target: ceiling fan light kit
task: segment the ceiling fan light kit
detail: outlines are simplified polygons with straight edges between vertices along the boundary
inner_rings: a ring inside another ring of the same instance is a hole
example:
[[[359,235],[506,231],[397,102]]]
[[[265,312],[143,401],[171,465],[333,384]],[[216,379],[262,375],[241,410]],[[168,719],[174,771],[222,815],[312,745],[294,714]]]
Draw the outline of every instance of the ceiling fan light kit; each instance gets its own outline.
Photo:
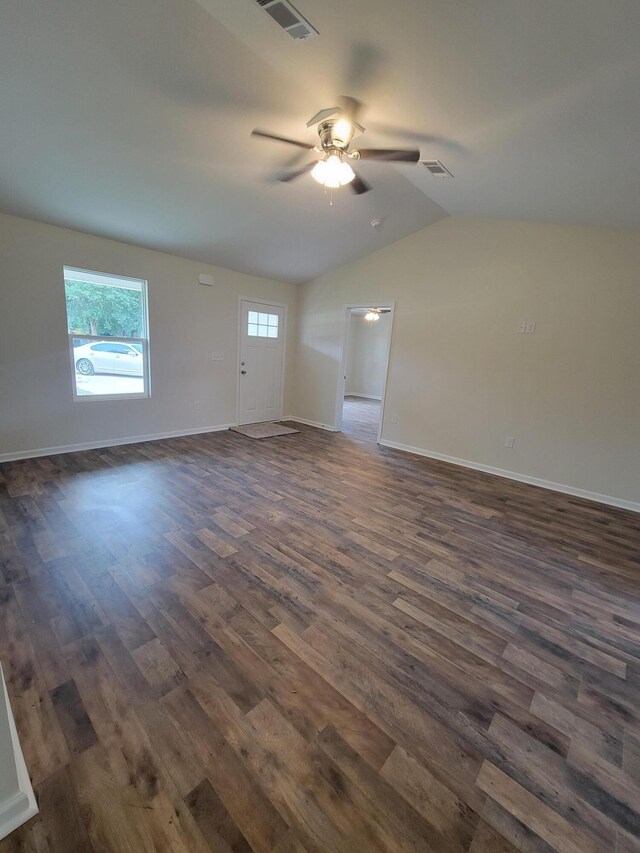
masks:
[[[354,180],[355,173],[349,163],[344,161],[338,153],[331,153],[322,160],[318,161],[311,171],[311,176],[319,183],[328,188],[334,189],[347,184]]]
[[[307,127],[316,126],[320,144],[314,145],[277,134],[257,129],[252,132],[253,136],[269,139],[302,148],[323,155],[321,159],[294,170],[281,173],[278,179],[282,182],[288,182],[310,172],[315,181],[331,191],[331,205],[333,190],[348,185],[354,193],[359,195],[368,192],[371,187],[355,172],[348,160],[374,160],[380,162],[394,162],[417,163],[420,158],[420,151],[416,149],[349,149],[355,133],[364,133],[365,129],[356,120],[363,105],[354,98],[344,95],[341,99],[342,106],[322,109],[307,123]]]

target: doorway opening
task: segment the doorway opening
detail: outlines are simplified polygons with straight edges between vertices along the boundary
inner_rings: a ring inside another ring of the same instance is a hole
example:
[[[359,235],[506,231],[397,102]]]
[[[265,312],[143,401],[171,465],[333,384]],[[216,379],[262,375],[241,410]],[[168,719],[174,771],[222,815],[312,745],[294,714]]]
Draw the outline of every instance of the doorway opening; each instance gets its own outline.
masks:
[[[382,431],[385,395],[394,309],[394,304],[389,302],[346,306],[343,339],[341,366],[336,404],[336,429],[358,440],[379,442]]]

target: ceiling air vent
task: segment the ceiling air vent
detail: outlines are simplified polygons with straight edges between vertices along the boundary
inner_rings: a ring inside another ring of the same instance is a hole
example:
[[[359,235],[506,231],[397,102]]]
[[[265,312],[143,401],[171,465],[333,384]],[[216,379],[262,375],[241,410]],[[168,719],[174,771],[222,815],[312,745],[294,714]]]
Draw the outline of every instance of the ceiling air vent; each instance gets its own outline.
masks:
[[[285,0],[257,0],[258,5],[262,7],[291,37],[297,40],[304,40],[315,37],[320,33],[297,11],[293,5]]]
[[[438,160],[431,160],[429,161],[422,161],[422,163],[429,172],[436,177],[449,178],[453,177],[452,173]]]

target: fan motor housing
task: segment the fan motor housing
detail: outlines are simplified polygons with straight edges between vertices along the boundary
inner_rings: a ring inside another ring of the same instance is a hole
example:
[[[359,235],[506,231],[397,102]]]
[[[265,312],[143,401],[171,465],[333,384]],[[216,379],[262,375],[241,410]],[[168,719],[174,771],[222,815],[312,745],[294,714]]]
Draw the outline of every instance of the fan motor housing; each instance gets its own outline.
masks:
[[[337,149],[345,152],[348,148],[354,133],[353,127],[349,124],[345,123],[349,128],[349,132],[345,134],[344,133],[338,134],[336,131],[336,125],[340,122],[340,118],[331,118],[320,123],[318,127],[318,132],[320,139],[321,146],[325,150]]]

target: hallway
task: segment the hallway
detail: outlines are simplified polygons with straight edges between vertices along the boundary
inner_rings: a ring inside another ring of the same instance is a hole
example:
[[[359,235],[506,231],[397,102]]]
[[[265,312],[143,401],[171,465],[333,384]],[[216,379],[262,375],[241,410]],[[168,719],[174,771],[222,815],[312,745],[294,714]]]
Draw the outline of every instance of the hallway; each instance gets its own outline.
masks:
[[[359,440],[372,441],[377,441],[378,431],[381,413],[381,402],[377,400],[366,399],[348,395],[344,397],[342,431],[346,434]]]

